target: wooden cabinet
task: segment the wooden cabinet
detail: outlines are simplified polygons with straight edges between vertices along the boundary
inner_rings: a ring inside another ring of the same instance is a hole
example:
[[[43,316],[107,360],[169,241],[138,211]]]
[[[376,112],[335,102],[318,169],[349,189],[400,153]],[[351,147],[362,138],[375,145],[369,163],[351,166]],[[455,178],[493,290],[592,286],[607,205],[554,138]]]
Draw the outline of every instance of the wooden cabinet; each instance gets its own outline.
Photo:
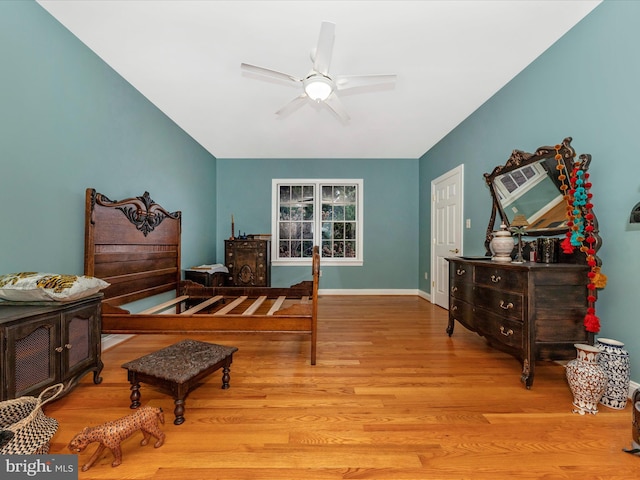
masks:
[[[0,369],[1,386],[0,401],[27,395],[34,396],[51,384],[64,383],[67,391],[74,387],[85,374],[93,371],[93,381],[97,384],[101,382],[100,373],[103,367],[101,359],[101,307],[102,293],[75,302],[63,303],[52,302],[27,305],[10,302],[0,302],[0,336],[2,347],[2,363]]]
[[[271,255],[270,246],[271,242],[267,240],[245,240],[238,239],[234,240],[225,240],[225,260],[229,273],[228,281],[230,286],[270,286]]]
[[[488,260],[469,260],[459,257],[449,258],[449,319],[447,332],[451,337],[456,322],[486,338],[491,345],[513,355],[522,362],[522,380],[529,389],[533,384],[536,361],[567,359],[575,358],[575,343],[593,343],[593,335],[585,330],[583,323],[587,308],[588,267],[584,265],[527,263],[521,264],[506,263],[502,264]]]
[[[202,272],[191,270],[185,270],[185,280],[189,280],[198,283],[207,287],[216,287],[225,286],[228,274],[223,272],[213,272],[215,273]]]

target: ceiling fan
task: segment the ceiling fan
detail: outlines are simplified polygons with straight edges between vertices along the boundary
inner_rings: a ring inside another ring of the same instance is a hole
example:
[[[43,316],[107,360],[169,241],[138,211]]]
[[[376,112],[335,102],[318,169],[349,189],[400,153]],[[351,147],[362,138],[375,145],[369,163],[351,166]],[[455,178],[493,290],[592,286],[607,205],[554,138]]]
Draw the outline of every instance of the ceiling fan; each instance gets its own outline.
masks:
[[[307,101],[313,101],[324,104],[345,122],[350,118],[338,96],[338,92],[352,88],[390,83],[395,82],[396,74],[345,75],[331,76],[329,71],[335,35],[335,24],[328,22],[322,22],[317,47],[311,53],[312,69],[305,77],[301,78],[274,70],[245,63],[241,63],[241,68],[244,70],[300,84],[303,92],[282,108],[275,113],[281,115],[291,111]]]

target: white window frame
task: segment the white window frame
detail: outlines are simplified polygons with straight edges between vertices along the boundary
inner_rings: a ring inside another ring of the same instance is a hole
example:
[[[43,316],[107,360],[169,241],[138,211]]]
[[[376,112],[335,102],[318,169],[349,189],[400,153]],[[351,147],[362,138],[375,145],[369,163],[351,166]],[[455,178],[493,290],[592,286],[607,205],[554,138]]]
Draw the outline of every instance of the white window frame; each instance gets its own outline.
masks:
[[[532,177],[525,177],[521,183],[517,183],[512,176],[513,172],[509,172],[498,177],[494,182],[499,198],[504,205],[509,205],[546,178],[548,175],[545,169],[538,163],[520,167],[517,171],[526,168],[532,171]],[[510,192],[504,184],[502,180],[505,177],[510,177],[517,186]]]
[[[321,196],[322,186],[351,185],[356,185],[357,189],[356,222],[356,256],[347,258],[343,257],[322,257],[321,251],[321,265],[328,266],[363,266],[363,179],[313,179],[284,178],[280,179],[272,179],[272,250],[271,260],[273,266],[304,266],[311,265],[312,258],[308,257],[303,258],[279,257],[279,194],[280,186],[285,185],[293,186],[302,185],[314,185],[314,205],[313,244],[318,246],[322,244],[321,234],[322,230],[322,200]]]

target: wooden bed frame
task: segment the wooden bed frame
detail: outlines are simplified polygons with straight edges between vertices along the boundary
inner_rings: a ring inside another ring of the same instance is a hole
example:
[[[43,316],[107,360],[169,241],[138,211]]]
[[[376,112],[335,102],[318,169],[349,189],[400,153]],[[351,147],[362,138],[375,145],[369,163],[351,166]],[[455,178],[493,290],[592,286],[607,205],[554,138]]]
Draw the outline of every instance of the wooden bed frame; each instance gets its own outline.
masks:
[[[85,252],[84,265],[85,275],[95,276],[111,283],[104,291],[102,307],[102,332],[124,334],[218,332],[281,332],[309,334],[311,338],[310,364],[315,365],[316,360],[318,293],[320,259],[318,247],[314,248],[312,266],[312,281],[305,281],[287,288],[255,287],[205,287],[194,282],[181,280],[181,211],[169,212],[154,202],[147,191],[140,197],[114,201],[90,188],[86,190],[85,215]],[[169,291],[176,291],[176,298],[135,314],[120,307],[123,304]]]

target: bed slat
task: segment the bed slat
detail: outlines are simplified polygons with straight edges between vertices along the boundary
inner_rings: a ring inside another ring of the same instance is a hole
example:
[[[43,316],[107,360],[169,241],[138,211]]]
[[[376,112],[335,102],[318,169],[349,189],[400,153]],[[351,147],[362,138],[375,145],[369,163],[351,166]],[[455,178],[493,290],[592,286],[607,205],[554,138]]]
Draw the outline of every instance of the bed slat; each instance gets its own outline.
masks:
[[[214,313],[215,316],[220,316],[226,314],[245,301],[248,297],[249,296],[241,296],[237,298],[233,301],[233,302]]]
[[[267,313],[268,316],[273,316],[273,315],[276,311],[280,309],[286,298],[286,296],[279,296],[270,309]]]
[[[254,301],[252,305],[243,312],[242,315],[247,316],[245,315],[250,315],[254,314],[257,310],[267,298],[267,296],[260,296]]]
[[[198,304],[191,308],[181,313],[180,315],[189,316],[223,299],[224,298],[221,294],[211,298]]]
[[[180,303],[185,300],[189,298],[188,296],[181,296],[176,298],[155,306],[143,311],[139,312],[141,314],[152,314],[166,309],[170,307]]]

